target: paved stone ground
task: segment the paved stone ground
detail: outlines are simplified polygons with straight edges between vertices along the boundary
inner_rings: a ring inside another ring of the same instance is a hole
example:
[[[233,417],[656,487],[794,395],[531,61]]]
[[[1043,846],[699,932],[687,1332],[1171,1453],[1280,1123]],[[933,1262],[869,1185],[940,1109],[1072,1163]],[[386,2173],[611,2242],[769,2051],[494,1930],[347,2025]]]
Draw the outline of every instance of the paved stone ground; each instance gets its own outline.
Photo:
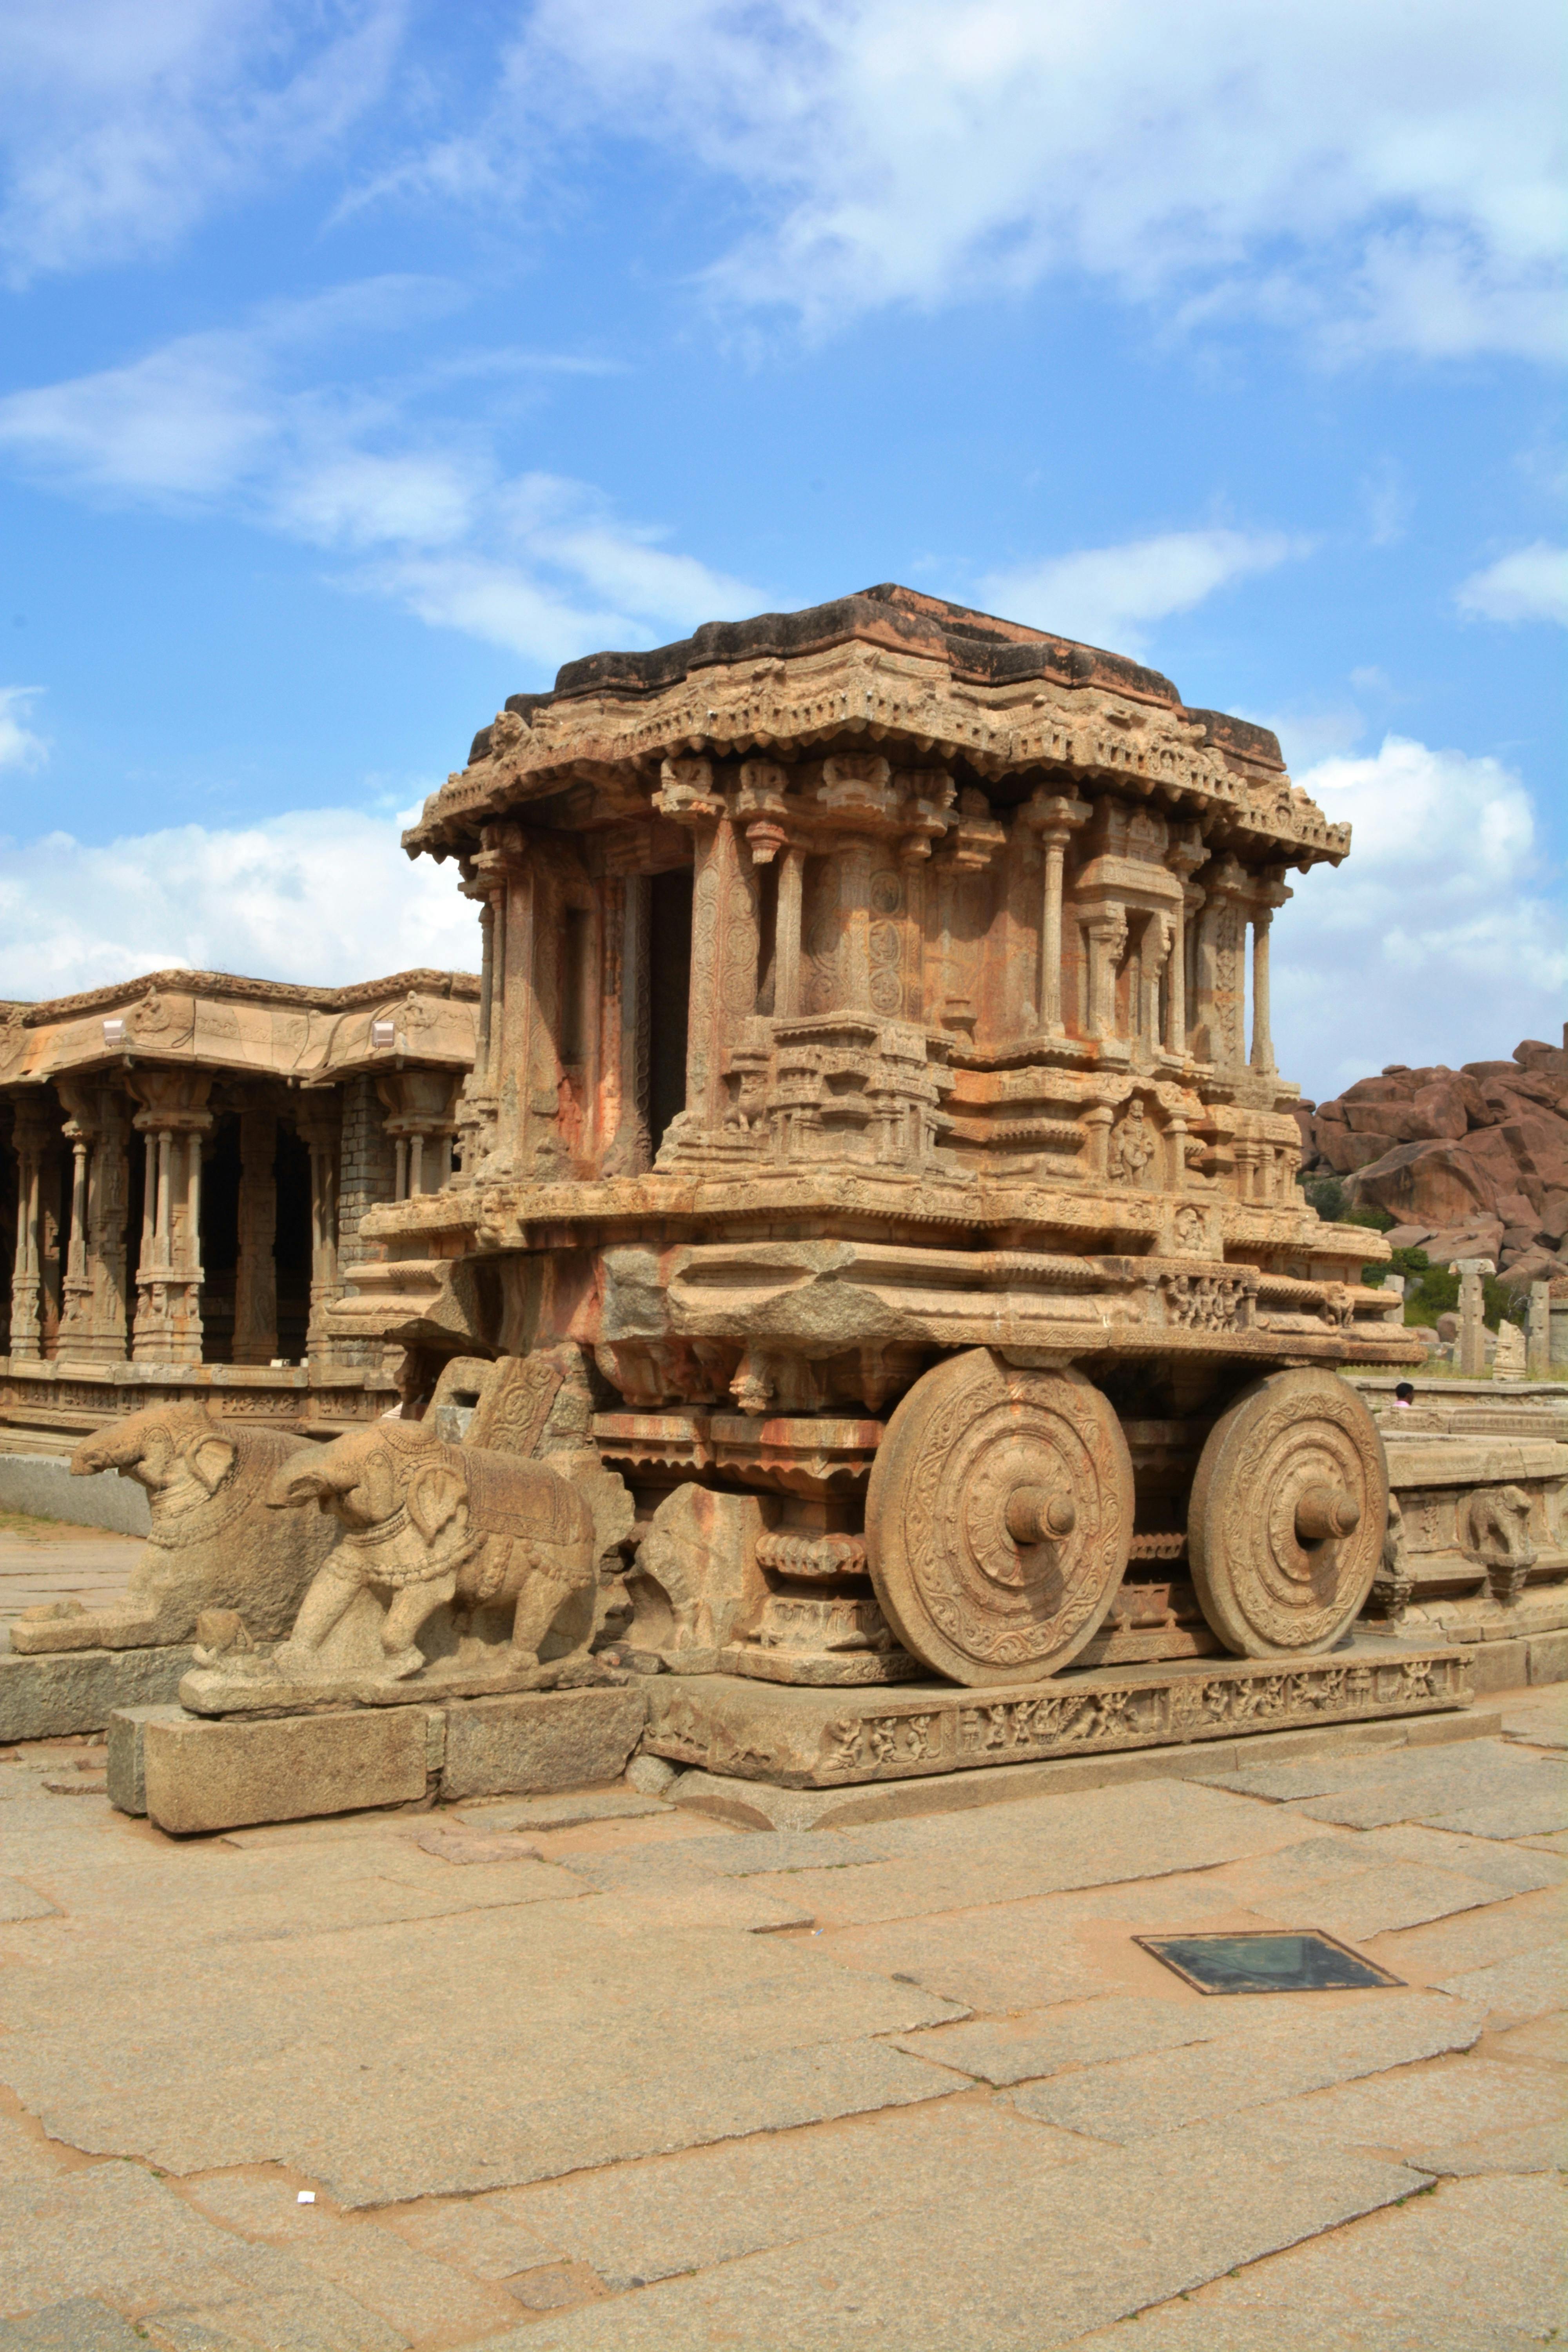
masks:
[[[0,2347],[87,2352],[374,2352],[482,2344],[499,2352],[1502,2352],[1568,2338],[1562,2181],[1568,1690],[1507,1696],[1503,1739],[1254,1767],[809,1835],[735,1831],[628,1791],[356,1817],[178,1843],[109,1810],[93,1743],[40,1744],[0,1760]],[[1264,1926],[1328,1928],[1406,1979],[1388,1991],[1204,2000],[1131,1942],[1135,1933]]]
[[[124,1592],[142,1539],[0,1510],[0,1627],[30,1607],[66,1599],[79,1601],[85,1607],[100,1607]]]

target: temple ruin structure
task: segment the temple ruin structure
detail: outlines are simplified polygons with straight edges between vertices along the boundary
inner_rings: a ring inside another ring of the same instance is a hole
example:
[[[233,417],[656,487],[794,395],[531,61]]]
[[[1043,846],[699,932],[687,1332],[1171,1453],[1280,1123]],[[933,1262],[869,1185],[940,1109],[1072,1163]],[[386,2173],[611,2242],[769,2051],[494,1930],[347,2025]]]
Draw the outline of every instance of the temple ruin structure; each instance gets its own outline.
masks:
[[[82,1430],[179,1384],[226,1367],[232,1403],[292,1417],[309,1411],[311,1384],[330,1418],[395,1402],[379,1343],[332,1336],[326,1318],[367,1244],[361,1229],[371,1208],[437,1189],[448,1180],[458,1085],[472,1063],[479,983],[466,975],[420,970],[334,990],[175,969],[57,1001],[0,1007],[0,1323],[5,1412],[13,1426]]]
[[[423,1390],[453,1356],[524,1358],[574,1343],[599,1389],[594,1443],[638,1499],[632,1645],[756,1679],[823,1685],[936,1674],[964,1683],[1036,1680],[1074,1660],[1325,1649],[1357,1614],[1382,1554],[1387,1479],[1371,1416],[1333,1368],[1401,1366],[1419,1357],[1393,1296],[1360,1284],[1366,1234],[1321,1223],[1300,1194],[1296,1090],[1277,1068],[1269,1027],[1268,938],[1291,871],[1342,860],[1350,842],[1290,780],[1268,730],[1183,703],[1170,681],[1129,661],[892,586],[807,612],[705,628],[685,644],[568,664],[552,694],[513,697],[405,838],[410,852],[454,860],[484,926],[477,1059],[459,1106],[460,1160],[449,1185],[369,1217],[379,1249],[326,1318],[335,1335],[398,1338],[424,1354]],[[667,1521],[689,1484],[748,1503],[698,1528]]]

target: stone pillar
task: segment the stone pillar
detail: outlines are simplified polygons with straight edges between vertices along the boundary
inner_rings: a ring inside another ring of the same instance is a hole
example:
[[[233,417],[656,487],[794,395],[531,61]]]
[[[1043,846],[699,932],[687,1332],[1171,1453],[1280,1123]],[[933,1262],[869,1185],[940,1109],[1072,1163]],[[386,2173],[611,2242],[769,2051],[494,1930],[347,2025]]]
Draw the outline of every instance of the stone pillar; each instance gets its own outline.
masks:
[[[1533,1282],[1530,1287],[1527,1350],[1527,1368],[1531,1378],[1543,1379],[1549,1376],[1551,1368],[1550,1333],[1551,1286],[1549,1281]]]
[[[1113,1111],[1107,1106],[1097,1106],[1085,1112],[1083,1122],[1086,1130],[1087,1160],[1086,1177],[1091,1181],[1105,1181],[1108,1177],[1110,1131],[1114,1117]]]
[[[121,1097],[111,1087],[90,1082],[60,1082],[58,1089],[68,1115],[64,1131],[73,1151],[71,1221],[63,1289],[59,1354],[74,1361],[93,1363],[124,1361],[126,1344],[126,1215],[128,1198],[127,1139],[128,1121]]]
[[[339,1189],[342,1126],[342,1103],[337,1089],[313,1091],[301,1101],[298,1123],[300,1137],[309,1151],[310,1173],[310,1277],[306,1352],[311,1361],[332,1361],[332,1348],[326,1323],[327,1311],[344,1294],[339,1265]]]
[[[212,1129],[213,1117],[206,1106],[213,1078],[210,1072],[146,1067],[133,1071],[127,1081],[141,1108],[132,1123],[147,1139],[152,1213],[143,1217],[143,1248],[136,1276],[138,1296],[132,1348],[134,1360],[161,1363],[199,1363],[202,1354],[200,1231],[200,1168],[202,1139]]]
[[[29,1362],[42,1359],[41,1265],[42,1168],[52,1132],[41,1101],[20,1096],[16,1100],[13,1142],[18,1171],[16,1244],[13,1273],[9,1349],[12,1360]]]
[[[1040,1031],[1049,1038],[1066,1034],[1062,1011],[1062,921],[1065,852],[1074,832],[1089,820],[1090,805],[1071,796],[1039,792],[1035,793],[1024,812],[1024,821],[1038,833],[1043,855],[1042,888],[1039,933],[1038,997]]]
[[[1162,980],[1171,961],[1175,930],[1172,917],[1158,913],[1150,915],[1142,927],[1139,954],[1139,981],[1142,1003],[1136,1008],[1137,1036],[1151,1055],[1158,1052],[1161,1044],[1160,995]]]
[[[1273,912],[1294,894],[1282,884],[1282,867],[1269,868],[1253,906],[1252,1003],[1252,1030],[1249,1066],[1256,1072],[1271,1075],[1275,1069],[1270,1026],[1269,982],[1269,933]]]
[[[276,1258],[277,1189],[276,1185],[277,1116],[271,1105],[252,1099],[242,1104],[239,1123],[241,1172],[238,1193],[237,1236],[233,1360],[239,1364],[269,1364],[279,1353]]]
[[[1486,1370],[1484,1307],[1484,1277],[1495,1272],[1494,1261],[1484,1259],[1466,1259],[1458,1261],[1455,1269],[1460,1276],[1459,1329],[1458,1347],[1458,1368],[1461,1374],[1470,1377],[1483,1377]]]
[[[1244,1062],[1242,940],[1247,882],[1238,862],[1227,854],[1211,872],[1198,933],[1194,1017],[1194,1049],[1198,1057],[1221,1069],[1234,1068]]]
[[[1117,1038],[1115,988],[1117,967],[1127,942],[1127,922],[1121,906],[1110,903],[1087,924],[1089,944],[1088,1027],[1089,1035],[1104,1044]]]
[[[801,1009],[802,916],[805,849],[792,844],[786,848],[780,866],[776,916],[774,1007],[775,1018],[787,1019],[797,1017]]]
[[[1187,971],[1189,927],[1203,907],[1205,894],[1191,880],[1193,873],[1205,862],[1206,852],[1196,826],[1183,827],[1165,862],[1182,883],[1182,897],[1173,912],[1173,934],[1169,963],[1165,1042],[1167,1053],[1184,1059],[1187,1052]]]
[[[873,843],[862,837],[852,837],[840,844],[838,863],[840,918],[838,1009],[859,1011],[870,1010],[870,885],[873,854]]]

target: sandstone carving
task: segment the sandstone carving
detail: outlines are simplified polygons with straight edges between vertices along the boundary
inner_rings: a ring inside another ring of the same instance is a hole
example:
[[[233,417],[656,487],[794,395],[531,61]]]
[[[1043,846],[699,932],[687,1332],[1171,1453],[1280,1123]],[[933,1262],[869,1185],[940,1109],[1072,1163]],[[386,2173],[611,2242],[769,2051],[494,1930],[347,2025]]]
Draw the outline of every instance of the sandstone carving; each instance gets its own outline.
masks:
[[[330,1549],[335,1530],[314,1515],[280,1518],[266,1503],[272,1482],[294,1462],[317,1460],[320,1450],[293,1438],[216,1417],[201,1405],[178,1403],[142,1410],[104,1429],[77,1447],[70,1467],[79,1476],[112,1469],[147,1489],[152,1530],[131,1577],[124,1601],[111,1609],[89,1611],[69,1602],[25,1612],[12,1627],[12,1647],[19,1653],[181,1643],[192,1640],[202,1612],[237,1611],[254,1639],[273,1642],[288,1633],[301,1598]]]
[[[499,1365],[484,1380],[430,1368],[443,1433],[482,1446],[485,1414],[508,1416],[511,1446],[554,1455],[541,1433],[573,1396],[569,1455],[596,1454],[637,1501],[619,1634],[638,1664],[813,1686],[939,1675],[971,1684],[1040,1681],[1080,1655],[1193,1655],[1199,1601],[1219,1642],[1252,1656],[1295,1655],[1332,1643],[1363,1602],[1383,1553],[1387,1489],[1376,1430],[1332,1371],[1415,1362],[1394,1296],[1360,1283],[1376,1238],[1320,1221],[1296,1187],[1303,1134],[1269,1037],[1268,937],[1291,869],[1341,861],[1350,843],[1290,782],[1266,731],[1184,705],[1167,680],[1115,657],[888,586],[816,611],[733,625],[648,655],[603,655],[566,666],[552,695],[513,698],[406,836],[409,852],[455,859],[485,939],[476,1058],[459,1107],[460,1158],[449,1181],[366,1219],[380,1261],[358,1266],[330,1327]]]
[[[319,1501],[341,1523],[338,1539],[308,1592],[277,1664],[283,1675],[307,1675],[320,1667],[326,1642],[362,1590],[387,1597],[379,1635],[385,1673],[394,1679],[419,1672],[426,1663],[416,1638],[437,1606],[453,1602],[466,1645],[481,1640],[468,1630],[480,1609],[507,1609],[510,1618],[507,1666],[525,1669],[537,1665],[545,1638],[565,1616],[572,1618],[570,1657],[584,1655],[592,1634],[595,1557],[593,1515],[577,1492],[548,1468],[474,1448],[451,1448],[420,1428],[395,1421],[342,1439],[278,1474],[268,1500],[279,1509]]]

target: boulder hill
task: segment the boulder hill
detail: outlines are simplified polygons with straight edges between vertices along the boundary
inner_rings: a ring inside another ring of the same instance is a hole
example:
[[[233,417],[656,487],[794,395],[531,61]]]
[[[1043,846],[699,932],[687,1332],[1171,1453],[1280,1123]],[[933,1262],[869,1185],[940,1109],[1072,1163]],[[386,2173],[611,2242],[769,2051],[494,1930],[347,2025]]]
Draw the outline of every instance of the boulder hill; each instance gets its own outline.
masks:
[[[1510,1288],[1568,1276],[1568,1027],[1563,1047],[1525,1040],[1509,1060],[1415,1068],[1396,1065],[1351,1086],[1334,1101],[1300,1107],[1304,1179],[1338,1176],[1348,1205],[1382,1210],[1396,1220],[1386,1237],[1394,1247],[1421,1247],[1436,1265],[1462,1255],[1491,1257]]]

